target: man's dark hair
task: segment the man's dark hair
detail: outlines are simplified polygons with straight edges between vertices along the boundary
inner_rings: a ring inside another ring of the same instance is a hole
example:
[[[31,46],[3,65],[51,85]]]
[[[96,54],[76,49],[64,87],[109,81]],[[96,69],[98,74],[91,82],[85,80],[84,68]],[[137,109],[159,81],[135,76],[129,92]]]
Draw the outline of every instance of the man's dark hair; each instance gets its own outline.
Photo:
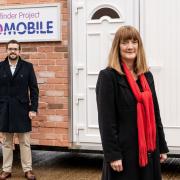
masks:
[[[19,46],[19,50],[21,50],[21,47],[20,43],[16,40],[11,40],[7,42],[6,49],[8,49],[8,45],[11,44],[18,44]]]

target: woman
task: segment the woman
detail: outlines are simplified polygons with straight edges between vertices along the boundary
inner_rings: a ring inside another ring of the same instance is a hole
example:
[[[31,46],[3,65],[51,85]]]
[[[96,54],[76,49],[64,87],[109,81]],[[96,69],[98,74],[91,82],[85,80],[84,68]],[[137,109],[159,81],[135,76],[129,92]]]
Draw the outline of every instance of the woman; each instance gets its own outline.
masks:
[[[160,163],[164,162],[167,158],[168,147],[166,143],[157,100],[152,73],[149,70],[146,61],[143,45],[139,32],[134,27],[128,26],[124,26],[119,28],[115,35],[109,56],[109,62],[108,67],[100,72],[98,79],[96,88],[98,112],[99,125],[103,148],[104,154],[104,163],[102,176],[102,180],[162,180],[161,174]]]

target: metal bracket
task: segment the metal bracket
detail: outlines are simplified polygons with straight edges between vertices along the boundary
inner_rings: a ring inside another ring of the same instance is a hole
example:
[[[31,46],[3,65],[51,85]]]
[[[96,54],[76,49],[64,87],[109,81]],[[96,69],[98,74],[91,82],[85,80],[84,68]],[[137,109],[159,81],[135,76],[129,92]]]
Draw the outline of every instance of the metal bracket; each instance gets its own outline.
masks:
[[[77,95],[75,99],[75,104],[78,105],[79,105],[79,101],[82,100],[84,100],[84,95]]]
[[[77,65],[75,69],[75,74],[78,75],[80,70],[84,70],[84,65]]]
[[[84,7],[84,3],[82,2],[77,2],[75,6],[75,14],[78,14],[78,10],[81,9],[85,8]]]

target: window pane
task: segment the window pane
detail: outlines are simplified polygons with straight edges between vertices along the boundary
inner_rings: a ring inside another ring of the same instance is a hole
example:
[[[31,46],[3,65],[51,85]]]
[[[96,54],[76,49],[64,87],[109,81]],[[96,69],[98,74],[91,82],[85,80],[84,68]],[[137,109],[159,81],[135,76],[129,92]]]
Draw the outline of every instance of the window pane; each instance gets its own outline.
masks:
[[[108,16],[112,18],[113,19],[120,18],[117,12],[110,8],[102,8],[98,10],[93,14],[92,19],[92,20],[97,19],[99,19],[104,16]]]

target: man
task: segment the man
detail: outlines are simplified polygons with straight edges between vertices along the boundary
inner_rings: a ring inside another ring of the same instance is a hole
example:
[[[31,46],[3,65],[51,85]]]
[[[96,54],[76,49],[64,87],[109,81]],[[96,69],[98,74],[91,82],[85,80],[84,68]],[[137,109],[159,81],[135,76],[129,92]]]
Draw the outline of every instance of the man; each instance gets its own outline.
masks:
[[[36,180],[35,176],[32,171],[32,162],[30,142],[30,131],[32,130],[31,121],[36,115],[38,106],[38,100],[39,92],[38,88],[37,81],[32,64],[21,59],[20,54],[21,48],[20,43],[15,40],[12,40],[8,42],[6,47],[7,51],[7,56],[4,61],[0,62],[0,132],[2,132],[3,138],[2,144],[3,160],[3,164],[2,168],[3,170],[0,175],[0,180],[4,180],[11,177],[12,166],[13,158],[13,137],[15,132],[18,137],[20,148],[21,162],[22,166],[25,176],[28,180]]]

